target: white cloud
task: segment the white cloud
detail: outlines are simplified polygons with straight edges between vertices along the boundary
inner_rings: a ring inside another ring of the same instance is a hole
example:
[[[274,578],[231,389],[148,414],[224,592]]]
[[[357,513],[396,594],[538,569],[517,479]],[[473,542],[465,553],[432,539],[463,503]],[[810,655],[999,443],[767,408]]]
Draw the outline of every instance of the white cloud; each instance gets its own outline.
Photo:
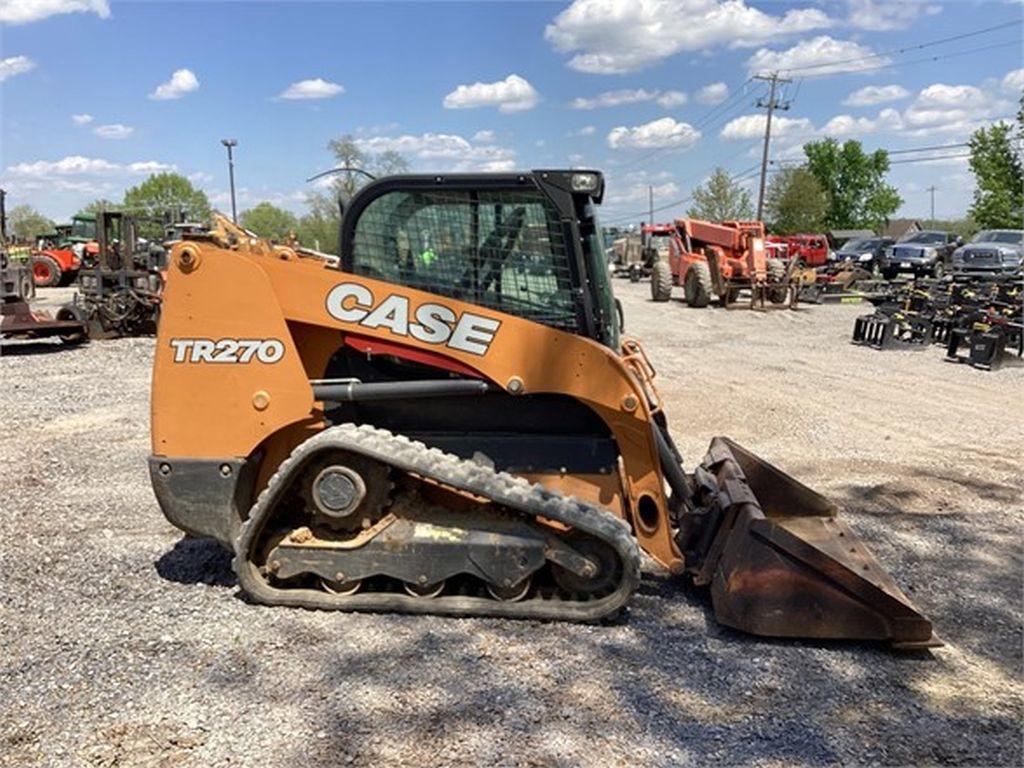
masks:
[[[622,90],[607,91],[590,98],[577,97],[568,104],[571,109],[586,110],[614,107],[628,104],[652,101],[659,96],[659,91],[650,91],[643,89],[620,89]]]
[[[445,96],[443,106],[447,109],[465,109],[495,106],[503,113],[512,113],[532,109],[539,102],[539,94],[528,81],[516,74],[511,74],[504,80],[491,83],[476,82],[470,85],[460,85],[453,91]]]
[[[890,31],[908,28],[921,14],[932,15],[941,11],[941,7],[933,3],[927,3],[916,0],[847,0],[849,10],[846,22],[849,26],[870,31]]]
[[[936,83],[923,89],[903,114],[904,128],[911,135],[922,137],[931,135],[966,136],[977,128],[994,120],[1012,114],[1015,108],[1013,103],[974,86],[968,85],[951,85]]]
[[[479,143],[493,143],[496,139],[496,135],[494,131],[490,130],[479,130],[472,136],[472,141]]]
[[[93,13],[104,19],[110,17],[110,10],[107,0],[4,0],[0,5],[0,23],[12,24],[22,24],[37,21],[55,15],[73,13]]]
[[[875,67],[890,63],[891,58],[880,56],[861,61],[848,61],[852,59],[862,59],[874,53],[870,48],[853,41],[837,40],[827,35],[821,35],[814,38],[801,41],[789,49],[779,51],[763,48],[755,52],[747,61],[747,68],[750,74],[763,71],[779,71],[798,70],[801,77],[814,77],[860,69],[866,66]],[[847,62],[831,64],[829,62]]]
[[[665,91],[657,100],[657,103],[664,108],[668,109],[685,104],[688,100],[687,96],[683,91]]]
[[[278,98],[288,100],[307,100],[331,98],[346,91],[342,85],[318,78],[299,81],[292,84],[281,93]]]
[[[684,92],[672,90],[663,92],[659,90],[650,90],[642,89],[623,89],[603,92],[593,97],[577,97],[568,104],[570,108],[580,110],[589,110],[614,107],[630,104],[648,102],[655,102],[667,109],[684,104],[687,100],[687,96]]]
[[[819,131],[826,136],[836,137],[857,136],[880,132],[897,132],[903,129],[903,120],[899,111],[891,108],[881,110],[877,117],[873,119],[866,117],[855,117],[848,115],[838,115],[829,120]]]
[[[168,81],[158,86],[154,92],[148,97],[155,100],[169,100],[181,98],[187,93],[195,91],[199,88],[199,82],[196,76],[190,69],[177,69]]]
[[[706,105],[716,105],[725,101],[729,94],[729,87],[723,82],[716,82],[705,86],[698,90],[694,97],[697,102]]]
[[[1017,69],[1007,73],[1001,81],[1001,86],[1003,90],[1019,98],[1022,90],[1024,90],[1024,68]]]
[[[33,69],[36,65],[34,61],[23,55],[0,59],[0,83],[11,77],[28,72]]]
[[[652,148],[671,148],[686,149],[692,147],[701,138],[701,133],[685,122],[678,122],[669,116],[642,125],[631,127],[620,126],[613,129],[607,136],[607,143],[612,149],[629,148],[647,149]]]
[[[884,86],[866,86],[850,94],[842,103],[847,106],[862,107],[875,105],[904,99],[910,96],[910,92],[903,87],[895,84]]]
[[[774,16],[749,6],[742,0],[576,0],[545,28],[545,38],[558,52],[574,54],[567,64],[577,71],[599,74],[621,74],[641,70],[679,52],[705,50],[726,46],[737,47],[762,44],[780,37],[826,27],[831,22],[825,13],[813,8],[791,9],[781,16]]]
[[[394,151],[428,166],[429,170],[448,171],[466,171],[473,170],[497,172],[514,170],[516,157],[515,150],[493,145],[479,145],[456,134],[426,133],[418,135],[403,135],[392,137],[381,136],[355,139],[357,146],[364,151],[375,154],[387,151]]]
[[[569,138],[590,136],[596,134],[596,126],[592,125],[585,125],[578,129],[568,132],[567,135]]]
[[[720,134],[721,138],[728,140],[748,140],[763,137],[765,131],[766,115],[762,113],[746,115],[735,118],[725,125]],[[808,118],[791,118],[777,115],[773,117],[772,128],[772,139],[780,139],[796,136],[807,135],[813,133],[813,125]]]
[[[72,115],[72,120],[75,125],[85,125],[91,123],[94,119],[92,115],[85,113],[81,114],[76,114]]]
[[[105,139],[126,139],[134,133],[134,127],[119,124],[108,124],[99,126],[93,129],[93,133],[98,136]]]
[[[11,176],[20,177],[44,178],[51,177],[145,174],[174,170],[175,166],[154,161],[140,161],[124,165],[97,158],[90,158],[76,155],[65,157],[57,161],[38,161],[21,163],[8,167],[7,171]]]
[[[188,180],[196,184],[207,184],[213,181],[215,177],[211,174],[203,171],[192,172],[187,176]]]

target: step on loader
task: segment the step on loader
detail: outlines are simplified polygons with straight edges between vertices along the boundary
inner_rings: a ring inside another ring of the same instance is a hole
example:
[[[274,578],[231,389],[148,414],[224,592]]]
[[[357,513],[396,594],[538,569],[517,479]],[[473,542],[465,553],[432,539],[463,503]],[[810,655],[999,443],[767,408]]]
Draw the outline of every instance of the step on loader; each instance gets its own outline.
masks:
[[[594,622],[618,614],[638,587],[642,552],[672,573],[709,587],[717,620],[735,629],[775,637],[876,640],[911,649],[937,644],[930,625],[822,496],[725,437],[714,438],[704,459],[687,472],[673,440],[652,365],[638,341],[623,337],[596,212],[605,184],[599,172],[545,170],[509,174],[395,176],[372,181],[351,198],[342,217],[339,262],[193,234],[173,246],[168,263],[153,375],[151,479],[167,520],[190,534],[214,538],[231,551],[240,586],[254,601],[277,606]]]

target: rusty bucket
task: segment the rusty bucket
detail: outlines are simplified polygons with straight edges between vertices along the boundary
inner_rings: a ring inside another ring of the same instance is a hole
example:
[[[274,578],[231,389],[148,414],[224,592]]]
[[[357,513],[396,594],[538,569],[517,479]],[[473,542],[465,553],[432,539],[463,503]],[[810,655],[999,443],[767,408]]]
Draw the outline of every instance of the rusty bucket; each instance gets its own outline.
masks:
[[[848,525],[836,519],[837,508],[832,502],[729,439],[715,437],[698,474],[715,481],[704,486],[714,489],[714,515],[709,515],[701,544],[688,566],[697,584],[709,584],[716,618],[723,625],[764,636],[887,641],[897,648],[922,648],[940,645],[930,622],[914,606]]]

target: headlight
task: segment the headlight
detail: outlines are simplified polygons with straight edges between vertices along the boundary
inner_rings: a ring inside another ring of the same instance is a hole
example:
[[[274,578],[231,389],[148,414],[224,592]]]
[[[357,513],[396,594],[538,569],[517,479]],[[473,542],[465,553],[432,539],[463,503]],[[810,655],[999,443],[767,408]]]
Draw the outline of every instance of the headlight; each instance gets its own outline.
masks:
[[[873,257],[873,253],[869,252],[859,254],[859,261],[870,261]]]
[[[923,251],[923,257],[928,258],[935,256],[937,253],[937,249],[933,248],[924,248]]]
[[[599,182],[598,175],[593,173],[574,173],[571,178],[571,183],[572,191],[582,193],[594,193],[598,190]]]

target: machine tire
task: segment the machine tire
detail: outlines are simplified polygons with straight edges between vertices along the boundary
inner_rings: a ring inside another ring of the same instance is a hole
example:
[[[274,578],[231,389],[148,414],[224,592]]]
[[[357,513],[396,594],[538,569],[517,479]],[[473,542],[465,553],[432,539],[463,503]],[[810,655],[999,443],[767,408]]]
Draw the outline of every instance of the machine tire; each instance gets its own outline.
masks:
[[[652,265],[651,280],[651,292],[652,300],[656,302],[665,302],[669,301],[671,297],[672,281],[672,275],[670,266],[667,261],[659,260]]]
[[[938,258],[933,266],[931,272],[933,278],[940,279],[946,274],[945,264],[942,258]]]
[[[67,304],[60,308],[56,314],[56,319],[60,321],[74,321],[83,323],[83,329],[79,332],[60,335],[62,342],[69,345],[75,345],[80,344],[88,340],[88,327],[86,316],[84,312],[79,306],[72,304]]]
[[[774,304],[782,304],[786,302],[788,298],[788,287],[785,282],[786,276],[786,266],[781,260],[775,259],[767,259],[767,273],[770,286],[769,289],[769,300]]]
[[[49,255],[41,254],[32,258],[31,264],[33,279],[37,287],[48,287],[57,286],[60,282],[62,278],[62,271],[57,261]]]
[[[710,269],[707,263],[699,261],[692,264],[686,273],[684,280],[684,294],[687,305],[696,308],[706,307],[712,301],[713,287]]]

